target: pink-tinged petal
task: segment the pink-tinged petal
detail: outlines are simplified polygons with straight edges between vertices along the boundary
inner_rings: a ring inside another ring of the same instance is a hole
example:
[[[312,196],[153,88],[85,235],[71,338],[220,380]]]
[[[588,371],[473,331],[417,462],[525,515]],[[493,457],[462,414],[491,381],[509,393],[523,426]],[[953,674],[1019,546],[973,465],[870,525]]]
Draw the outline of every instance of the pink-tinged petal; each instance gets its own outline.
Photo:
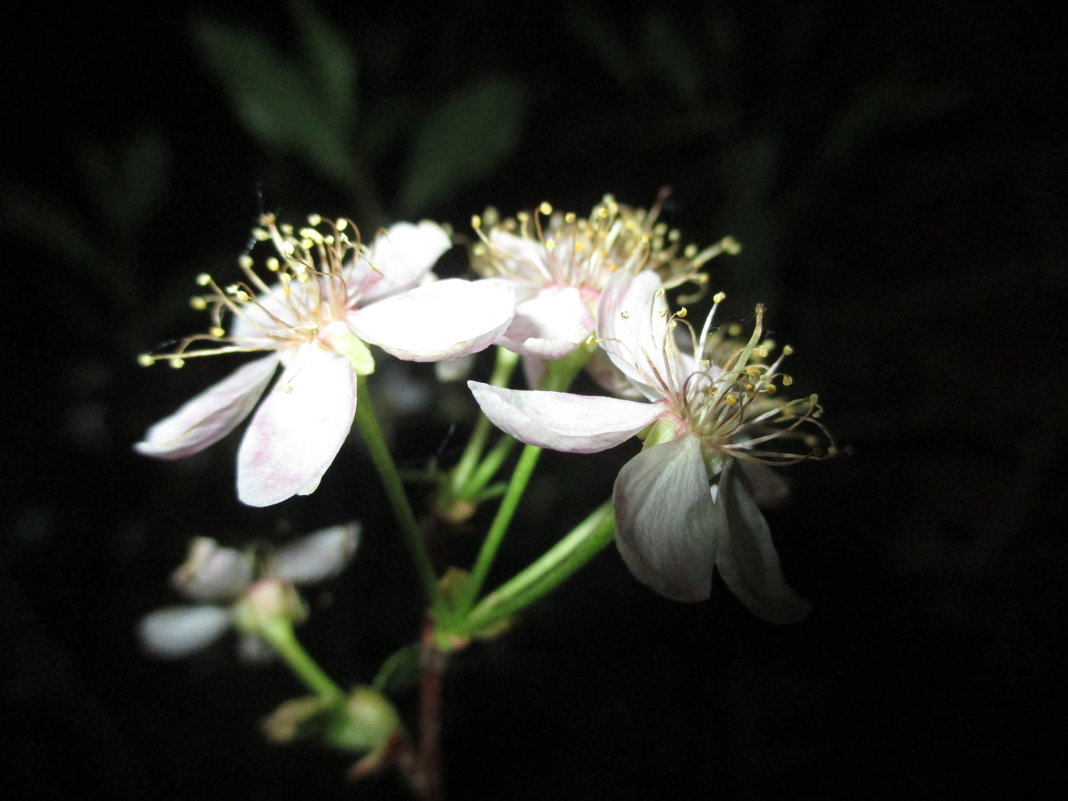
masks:
[[[228,377],[217,383],[182,406],[178,411],[149,428],[144,440],[133,446],[139,453],[165,459],[177,459],[199,452],[226,436],[249,414],[267,385],[279,362],[278,356],[273,354],[238,368]]]
[[[231,626],[232,614],[229,608],[210,606],[191,606],[160,609],[143,617],[138,624],[138,633],[142,646],[150,655],[161,658],[182,658],[205,648],[218,639]]]
[[[254,569],[252,556],[247,552],[220,546],[213,538],[197,537],[191,541],[186,560],[172,575],[172,586],[190,600],[212,602],[231,602],[252,582]]]
[[[536,389],[540,386],[547,372],[547,360],[537,357],[528,355],[523,357],[522,362],[523,372],[527,387],[532,389]]]
[[[495,341],[511,323],[514,313],[514,293],[510,286],[500,281],[466,281],[458,279],[446,279],[424,285],[387,299],[355,310],[348,317],[349,326],[362,339],[403,360],[425,362],[444,360],[483,350]]]
[[[356,377],[348,358],[310,343],[302,347],[289,359],[283,374],[271,389],[255,414],[239,448],[237,476],[238,496],[241,501],[252,506],[265,506],[278,503],[296,494],[307,494],[313,491],[339,451],[351,428],[356,406]]]
[[[644,396],[635,386],[613,363],[603,348],[597,348],[591,355],[586,365],[586,372],[600,387],[617,397],[640,401]]]
[[[517,353],[553,360],[569,354],[590,335],[594,326],[593,318],[578,289],[571,287],[551,287],[538,292],[535,296],[517,304],[513,321],[498,343]]]
[[[230,319],[229,336],[236,340],[247,342],[261,340],[268,344],[272,341],[267,332],[285,331],[302,324],[289,301],[295,302],[299,306],[313,305],[316,301],[307,299],[309,294],[317,294],[320,288],[312,282],[305,284],[291,282],[285,287],[279,283],[273,284],[266,293],[257,292],[255,303],[240,304],[240,314],[233,314]]]
[[[560,451],[579,453],[592,453],[616,446],[651,424],[663,410],[659,405],[603,397],[544,391],[510,390],[472,381],[467,382],[483,412],[495,425],[523,442]]]
[[[679,361],[676,347],[665,347],[674,335],[669,328],[670,319],[669,310],[662,288],[661,281],[655,273],[647,271],[634,275],[620,270],[610,278],[599,299],[597,318],[597,332],[599,343],[616,366],[649,398],[661,397],[669,389],[677,389],[687,372]]]
[[[451,247],[451,239],[442,227],[429,221],[422,221],[417,224],[403,222],[397,223],[377,235],[369,248],[367,259],[358,263],[352,276],[355,281],[362,280],[370,271],[367,261],[376,268],[381,277],[374,276],[373,286],[363,295],[363,303],[378,300],[433,279],[431,270],[443,253]]]
[[[271,561],[271,572],[275,577],[298,584],[309,584],[326,580],[340,573],[352,559],[359,545],[361,528],[357,522],[322,529],[277,549]]]
[[[732,463],[722,473],[715,500],[716,506],[723,509],[727,525],[720,540],[715,565],[725,583],[753,614],[768,622],[779,624],[795,623],[804,619],[811,610],[811,604],[785,583],[767,522],[743,485]]]
[[[708,479],[698,439],[692,435],[682,437],[647,448],[625,465],[616,480],[613,494],[617,532],[616,542],[624,561],[638,580],[658,593],[673,600],[688,602],[706,600],[711,592],[713,566],[716,554],[716,530],[721,524],[709,494]]]

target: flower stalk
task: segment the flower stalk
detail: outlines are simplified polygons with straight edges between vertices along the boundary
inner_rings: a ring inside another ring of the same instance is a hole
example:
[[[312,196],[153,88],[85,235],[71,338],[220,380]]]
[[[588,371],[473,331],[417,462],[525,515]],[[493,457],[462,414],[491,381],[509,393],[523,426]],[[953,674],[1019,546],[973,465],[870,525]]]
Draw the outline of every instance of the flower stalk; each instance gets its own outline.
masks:
[[[356,411],[356,422],[365,440],[402,533],[405,544],[435,615],[447,613],[447,604],[437,580],[434,568],[425,544],[421,527],[417,521],[404,488],[403,483],[383,434],[372,405],[365,377],[358,378],[358,388],[361,398]]]

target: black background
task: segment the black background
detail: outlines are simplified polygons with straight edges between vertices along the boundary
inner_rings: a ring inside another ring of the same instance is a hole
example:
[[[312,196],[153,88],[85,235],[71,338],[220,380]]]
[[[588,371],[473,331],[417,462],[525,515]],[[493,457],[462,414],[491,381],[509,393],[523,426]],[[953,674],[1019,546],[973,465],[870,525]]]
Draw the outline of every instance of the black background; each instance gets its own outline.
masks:
[[[458,654],[448,678],[444,723],[446,788],[451,799],[635,798],[1034,797],[1068,791],[1063,749],[1065,567],[1063,308],[1066,293],[1064,63],[1058,29],[1037,11],[960,4],[727,2],[691,10],[688,3],[591,5],[459,3],[427,5],[329,3],[321,10],[360,53],[362,107],[402,101],[421,109],[475,76],[506,75],[523,85],[526,111],[519,140],[492,173],[415,212],[465,230],[470,216],[492,203],[508,214],[544,200],[582,213],[608,191],[632,205],[648,205],[663,185],[673,189],[664,217],[699,245],[733,233],[747,249],[710,269],[738,321],[763,299],[776,334],[798,348],[791,369],[801,392],[820,392],[831,428],[857,455],[793,470],[791,504],[768,513],[790,583],[816,605],[809,622],[780,629],[756,621],[719,585],[709,603],[680,607],[634,583],[611,548],[501,639]],[[417,592],[358,437],[347,446],[315,495],[263,511],[240,507],[231,487],[236,436],[185,462],[153,463],[130,450],[147,426],[233,367],[223,358],[174,370],[138,368],[136,354],[204,324],[184,303],[196,272],[233,262],[262,206],[296,218],[310,211],[355,217],[371,212],[291,155],[262,147],[246,130],[195,45],[193,22],[208,14],[268,35],[284,50],[294,45],[292,16],[283,3],[82,6],[18,3],[5,20],[4,148],[4,504],[0,553],[1,783],[28,797],[191,798],[406,797],[389,775],[354,787],[343,783],[344,757],[263,743],[257,721],[300,689],[280,666],[242,666],[228,641],[184,663],[156,663],[140,654],[132,630],[143,613],[174,601],[166,582],[191,536],[284,538],[341,520],[361,519],[366,536],[357,562],[314,605],[303,638],[341,683],[368,681],[383,658],[419,631]],[[634,444],[591,458],[546,454],[495,577],[509,576],[604,498]],[[161,136],[170,168],[146,219],[125,226],[90,165],[110,165],[145,130]],[[392,420],[396,451],[409,467],[457,447],[472,406],[460,388],[446,388],[434,411]],[[387,214],[406,163],[401,146],[384,149],[372,171]],[[586,10],[618,37],[613,75],[582,26]],[[672,83],[657,57],[684,53],[700,65],[689,84]],[[460,534],[435,543],[442,564],[468,561],[474,543]],[[388,406],[388,383],[427,375],[406,367],[372,377]],[[643,49],[642,36],[666,19],[666,37]]]

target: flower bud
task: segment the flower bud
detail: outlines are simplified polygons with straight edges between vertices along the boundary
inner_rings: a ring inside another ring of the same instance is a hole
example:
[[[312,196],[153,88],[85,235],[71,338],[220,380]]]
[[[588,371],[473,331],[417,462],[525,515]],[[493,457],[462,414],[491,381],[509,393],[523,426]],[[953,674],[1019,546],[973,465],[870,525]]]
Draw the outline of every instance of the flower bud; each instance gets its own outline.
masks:
[[[304,604],[292,583],[268,576],[256,582],[247,589],[234,607],[235,625],[239,630],[254,634],[262,633],[273,625],[282,622],[301,622],[307,615]]]

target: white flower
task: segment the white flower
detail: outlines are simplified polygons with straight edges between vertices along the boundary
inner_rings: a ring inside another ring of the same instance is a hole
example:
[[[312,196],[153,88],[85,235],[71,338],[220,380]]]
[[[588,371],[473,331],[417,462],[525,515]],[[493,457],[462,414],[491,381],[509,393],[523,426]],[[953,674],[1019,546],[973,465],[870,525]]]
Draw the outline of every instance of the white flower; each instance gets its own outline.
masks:
[[[635,577],[662,595],[681,601],[704,600],[710,595],[714,567],[734,594],[759,617],[779,624],[802,619],[810,605],[785,584],[769,530],[748,489],[745,464],[783,464],[816,457],[817,440],[800,429],[804,425],[823,435],[817,397],[785,402],[771,400],[779,385],[791,382],[778,371],[782,357],[770,365],[750,362],[767,354],[760,342],[760,309],[756,331],[748,343],[717,363],[708,356],[723,344],[711,328],[715,306],[700,332],[690,331],[694,346],[692,355],[679,350],[675,330],[686,310],[670,315],[659,279],[653,273],[619,274],[605,287],[599,305],[599,341],[613,362],[649,402],[548,392],[510,390],[468,382],[484,412],[496,425],[524,442],[569,452],[592,452],[609,448],[644,430],[644,449],[624,466],[615,482],[614,499],[618,549]],[[787,439],[800,439],[799,450],[772,450],[769,442]]]
[[[314,491],[348,435],[355,414],[357,376],[373,373],[375,362],[366,344],[375,345],[399,358],[414,361],[446,360],[485,349],[506,329],[513,315],[514,299],[508,286],[451,279],[436,281],[431,267],[451,243],[443,228],[429,222],[396,224],[376,237],[369,249],[361,245],[353,225],[344,219],[334,223],[313,216],[310,226],[297,231],[266,216],[253,237],[273,243],[277,253],[264,263],[277,281],[269,286],[254,270],[250,255],[239,260],[248,281],[221,288],[206,274],[197,279],[211,294],[194,298],[194,307],[211,309],[213,324],[208,334],[187,338],[173,353],[142,356],[143,365],[163,359],[180,368],[190,356],[263,351],[270,355],[244,365],[149,429],[137,451],[169,460],[196,453],[227,435],[250,413],[267,390],[265,398],[253,416],[238,453],[237,484],[239,499],[252,506],[265,506]],[[271,390],[267,388],[279,365],[283,371]],[[225,316],[231,316],[230,331],[223,326]]]
[[[660,274],[671,287],[687,281],[704,282],[706,277],[697,270],[721,251],[738,252],[738,244],[730,237],[700,252],[693,245],[680,252],[679,233],[656,221],[664,197],[649,211],[620,205],[609,195],[584,218],[554,210],[545,202],[532,214],[524,213],[499,222],[493,209],[472,222],[481,240],[472,251],[473,268],[486,278],[504,280],[515,288],[517,296],[516,316],[498,344],[534,359],[558,359],[570,353],[596,329],[596,311],[601,291],[615,272],[637,273],[648,270]],[[528,375],[532,364],[527,360]]]
[[[259,557],[251,551],[222,547],[212,538],[200,537],[192,540],[186,561],[173,574],[172,583],[178,592],[195,604],[164,608],[146,615],[139,623],[138,632],[143,646],[151,655],[163,658],[181,658],[209,646],[234,624],[234,608],[242,598],[264,586],[264,579],[293,584],[313,584],[332,578],[345,568],[356,552],[360,537],[360,525],[352,523],[323,529]],[[244,638],[240,646],[243,653],[254,654],[260,650],[258,642]]]

